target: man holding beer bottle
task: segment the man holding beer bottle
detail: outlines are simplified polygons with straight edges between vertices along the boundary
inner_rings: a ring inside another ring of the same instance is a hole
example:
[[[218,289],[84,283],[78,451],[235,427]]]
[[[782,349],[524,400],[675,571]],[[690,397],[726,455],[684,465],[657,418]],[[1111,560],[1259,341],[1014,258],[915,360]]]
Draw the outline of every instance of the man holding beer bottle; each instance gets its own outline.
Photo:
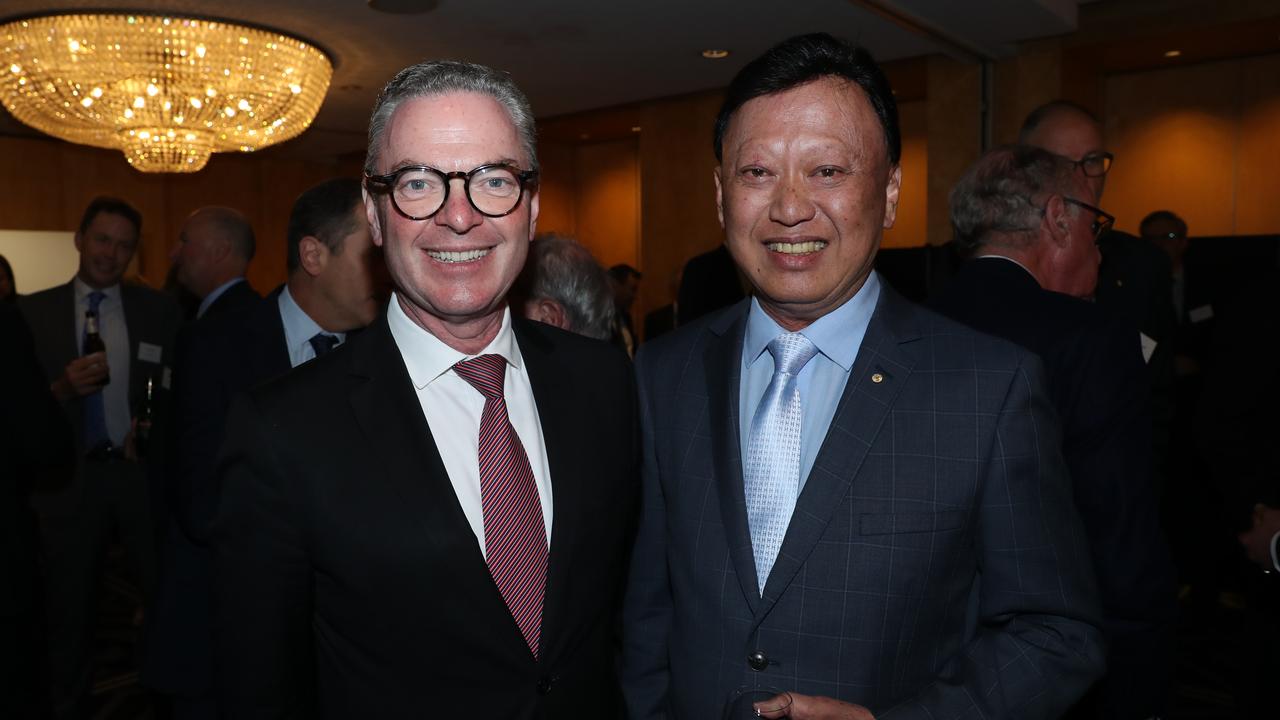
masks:
[[[166,387],[173,340],[181,319],[177,305],[163,293],[121,281],[140,240],[141,215],[121,199],[98,197],[89,204],[74,238],[80,262],[76,276],[69,283],[22,298],[20,305],[32,330],[42,369],[76,432],[76,471],[70,483],[34,482],[33,504],[39,516],[46,585],[50,676],[57,719],[83,716],[92,674],[90,662],[100,571],[111,537],[117,533],[124,543],[145,605],[155,585],[155,551],[147,477],[156,468],[142,464],[134,451],[131,426],[146,400],[149,381],[154,395]]]

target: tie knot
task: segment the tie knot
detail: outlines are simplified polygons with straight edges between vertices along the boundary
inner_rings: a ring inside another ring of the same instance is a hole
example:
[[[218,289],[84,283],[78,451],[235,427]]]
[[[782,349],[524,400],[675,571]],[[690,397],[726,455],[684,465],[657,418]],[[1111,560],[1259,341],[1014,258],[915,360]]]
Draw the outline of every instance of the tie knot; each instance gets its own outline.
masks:
[[[800,333],[785,333],[774,338],[767,346],[774,359],[775,365],[775,372],[794,376],[798,374],[812,357],[817,353],[817,347],[806,337]]]
[[[502,399],[503,395],[506,361],[500,354],[486,354],[467,360],[460,361],[454,365],[455,372],[477,390],[487,399]]]
[[[87,297],[89,311],[97,315],[101,302],[106,298],[105,293],[96,290],[89,293]]]
[[[321,332],[308,339],[315,353],[316,357],[320,357],[331,351],[338,343],[338,338],[334,335]]]

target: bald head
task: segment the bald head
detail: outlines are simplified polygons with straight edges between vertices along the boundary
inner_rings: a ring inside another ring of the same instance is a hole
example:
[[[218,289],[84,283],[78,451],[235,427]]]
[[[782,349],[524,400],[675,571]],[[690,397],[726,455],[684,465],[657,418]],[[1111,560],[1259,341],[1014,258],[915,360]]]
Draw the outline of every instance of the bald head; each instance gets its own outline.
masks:
[[[209,206],[197,210],[188,217],[180,232],[180,241],[171,259],[177,265],[178,281],[201,299],[229,280],[243,276],[255,252],[255,239],[252,227],[242,213],[229,207]]]
[[[1105,151],[1101,127],[1096,117],[1083,107],[1071,102],[1059,100],[1048,103],[1037,108],[1028,115],[1019,133],[1019,144],[1038,147],[1063,157],[1077,164],[1077,171],[1083,173],[1079,162],[1088,158],[1099,158]],[[1103,193],[1106,177],[1103,173],[1086,177],[1092,195],[1091,202],[1097,204]]]

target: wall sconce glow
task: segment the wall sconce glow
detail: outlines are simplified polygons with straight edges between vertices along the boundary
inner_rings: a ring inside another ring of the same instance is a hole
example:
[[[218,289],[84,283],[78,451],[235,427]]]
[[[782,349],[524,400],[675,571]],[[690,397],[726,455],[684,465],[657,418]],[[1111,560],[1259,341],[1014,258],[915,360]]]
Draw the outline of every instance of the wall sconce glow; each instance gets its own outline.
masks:
[[[212,152],[253,151],[297,136],[311,124],[329,87],[333,67],[328,57],[311,43],[279,32],[204,19],[104,12],[29,17],[0,24],[0,70],[0,102],[20,121],[54,137],[81,144],[122,150],[131,166],[145,172],[194,172],[203,168]]]
[[[709,59],[722,59],[726,58],[730,55],[730,51],[723,49],[706,49],[701,51],[702,57]]]
[[[1179,50],[1169,50],[1164,53],[1165,58],[1175,58],[1181,56],[1182,52]]]

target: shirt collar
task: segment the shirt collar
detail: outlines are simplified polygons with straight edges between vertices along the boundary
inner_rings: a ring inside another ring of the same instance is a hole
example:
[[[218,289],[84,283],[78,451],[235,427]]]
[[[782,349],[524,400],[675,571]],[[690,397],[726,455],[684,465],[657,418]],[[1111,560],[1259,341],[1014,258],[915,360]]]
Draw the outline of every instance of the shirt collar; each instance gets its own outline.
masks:
[[[316,334],[323,333],[333,335],[338,338],[339,343],[345,342],[345,333],[329,333],[319,326],[297,303],[291,296],[287,283],[280,295],[278,304],[288,346],[292,349],[310,341]]]
[[[197,318],[201,317],[214,302],[223,294],[234,285],[245,280],[243,277],[236,277],[224,283],[216,288],[203,299],[198,308],[196,315]]]
[[[78,275],[73,278],[73,284],[77,305],[82,305],[87,303],[87,298],[89,294],[96,291],[101,292],[105,295],[104,302],[111,301],[109,302],[119,303],[121,298],[121,289],[118,283],[109,287],[99,290],[87,285]]]
[[[839,307],[816,320],[800,332],[818,348],[819,352],[848,372],[852,369],[864,332],[850,333],[849,326],[860,326],[865,331],[880,294],[880,283],[877,272],[872,271],[856,294]],[[779,335],[786,332],[760,306],[758,299],[753,297],[749,313],[744,343],[744,357],[748,368],[765,352],[769,342]]]
[[[410,319],[401,307],[397,294],[392,294],[387,315],[389,328],[402,356],[411,379],[416,389],[421,390],[451,370],[456,363],[462,360],[486,354],[499,354],[512,366],[519,369],[522,360],[511,324],[510,307],[504,308],[501,325],[496,336],[481,352],[474,355],[467,355],[454,349]]]

